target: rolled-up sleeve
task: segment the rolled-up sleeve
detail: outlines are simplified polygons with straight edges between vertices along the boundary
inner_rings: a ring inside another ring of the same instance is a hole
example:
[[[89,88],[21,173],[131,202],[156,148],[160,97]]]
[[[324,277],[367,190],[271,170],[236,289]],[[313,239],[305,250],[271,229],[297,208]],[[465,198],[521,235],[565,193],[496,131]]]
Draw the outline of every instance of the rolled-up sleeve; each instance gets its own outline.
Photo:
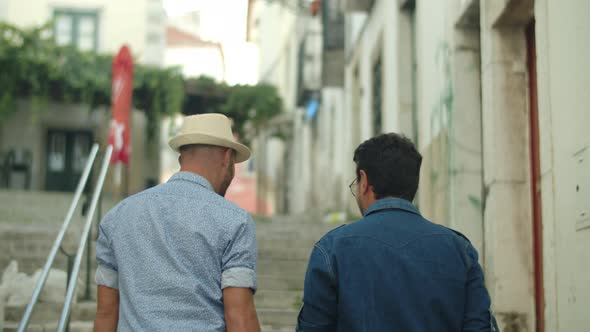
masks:
[[[111,242],[102,223],[99,227],[99,235],[96,248],[96,258],[98,266],[95,276],[96,284],[118,289],[118,270]]]
[[[256,272],[256,265],[257,251],[255,226],[254,222],[250,216],[246,214],[245,221],[241,223],[234,232],[229,244],[224,252],[222,262],[222,276],[221,285],[222,289],[230,287],[245,288],[249,288],[255,291],[257,287]]]

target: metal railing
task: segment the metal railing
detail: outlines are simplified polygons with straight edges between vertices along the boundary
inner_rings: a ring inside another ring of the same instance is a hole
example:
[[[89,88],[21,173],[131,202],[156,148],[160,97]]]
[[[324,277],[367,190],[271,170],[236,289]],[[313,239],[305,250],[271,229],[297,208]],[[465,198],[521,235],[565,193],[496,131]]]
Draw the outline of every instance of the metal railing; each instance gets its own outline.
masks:
[[[79,272],[81,266],[82,256],[86,246],[91,228],[93,218],[102,189],[110,161],[112,152],[112,146],[109,146],[106,151],[103,160],[99,176],[95,187],[83,232],[80,241],[73,267],[67,291],[65,302],[59,322],[57,331],[61,332],[65,330],[67,325],[76,286]]]
[[[42,291],[57,253],[60,248],[63,241],[64,237],[88,180],[93,165],[99,149],[98,144],[94,144],[91,150],[85,167],[77,187],[73,200],[47,259],[40,277],[32,296],[19,325],[17,332],[24,332],[28,326],[35,306]],[[92,224],[92,220],[102,189],[111,157],[113,147],[109,145],[104,155],[100,172],[93,194],[91,204],[89,209],[75,260],[68,283],[66,298],[58,326],[58,332],[64,332],[67,328],[69,315],[81,264],[82,257]]]

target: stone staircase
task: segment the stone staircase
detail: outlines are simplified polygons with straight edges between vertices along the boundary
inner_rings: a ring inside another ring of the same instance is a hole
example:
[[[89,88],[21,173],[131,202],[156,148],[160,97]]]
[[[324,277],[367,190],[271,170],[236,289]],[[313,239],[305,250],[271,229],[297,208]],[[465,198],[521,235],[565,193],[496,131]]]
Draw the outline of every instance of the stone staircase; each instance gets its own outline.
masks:
[[[257,222],[258,260],[258,291],[255,296],[256,305],[263,332],[294,331],[297,320],[297,316],[302,304],[303,284],[309,256],[314,244],[324,234],[336,226],[319,223],[320,217],[300,216],[282,216],[274,217],[271,222]]]
[[[57,330],[57,321],[62,309],[62,305],[51,304],[47,303],[38,303],[35,308],[32,318],[27,330],[33,332],[48,332]],[[78,302],[72,308],[70,328],[70,332],[93,332],[93,322],[96,311],[96,302]],[[24,313],[24,307],[19,307],[7,306],[5,309],[5,315],[4,332],[12,332],[17,330],[18,324]]]
[[[304,277],[309,256],[316,241],[324,234],[335,227],[335,225],[322,224],[319,217],[301,216],[278,216],[271,219],[266,219],[256,222],[258,247],[259,247],[257,272],[258,276],[258,290],[255,296],[255,302],[263,332],[275,332],[294,331],[302,301]],[[60,314],[62,305],[39,303],[36,308],[28,331],[55,331],[57,327],[57,318]],[[70,332],[92,332],[94,316],[96,311],[96,303],[92,301],[78,301],[72,308]],[[15,331],[24,311],[24,307],[16,307],[6,306],[5,311],[4,331],[10,332]],[[96,298],[96,286],[92,285],[93,298]],[[84,291],[80,288],[78,293]]]

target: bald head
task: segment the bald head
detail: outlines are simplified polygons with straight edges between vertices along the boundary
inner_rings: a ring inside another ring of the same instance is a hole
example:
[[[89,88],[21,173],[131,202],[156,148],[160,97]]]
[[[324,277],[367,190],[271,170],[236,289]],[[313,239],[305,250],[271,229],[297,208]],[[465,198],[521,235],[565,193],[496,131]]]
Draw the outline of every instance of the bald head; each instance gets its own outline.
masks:
[[[186,145],[179,148],[180,155],[179,160],[181,171],[186,171],[198,174],[206,178],[212,185],[217,193],[224,196],[234,176],[235,168],[234,169],[236,152],[230,148],[208,145]]]

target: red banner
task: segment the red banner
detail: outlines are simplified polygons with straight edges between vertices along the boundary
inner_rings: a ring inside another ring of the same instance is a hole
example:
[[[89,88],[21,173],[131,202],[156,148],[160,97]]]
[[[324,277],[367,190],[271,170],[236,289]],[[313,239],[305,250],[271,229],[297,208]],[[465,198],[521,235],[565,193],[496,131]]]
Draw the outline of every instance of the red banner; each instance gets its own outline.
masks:
[[[117,55],[113,60],[112,71],[112,113],[113,115],[110,128],[109,139],[109,144],[113,146],[113,152],[111,160],[112,164],[120,162],[124,164],[128,164],[131,150],[130,141],[130,118],[133,87],[133,59],[128,46],[123,46]]]

